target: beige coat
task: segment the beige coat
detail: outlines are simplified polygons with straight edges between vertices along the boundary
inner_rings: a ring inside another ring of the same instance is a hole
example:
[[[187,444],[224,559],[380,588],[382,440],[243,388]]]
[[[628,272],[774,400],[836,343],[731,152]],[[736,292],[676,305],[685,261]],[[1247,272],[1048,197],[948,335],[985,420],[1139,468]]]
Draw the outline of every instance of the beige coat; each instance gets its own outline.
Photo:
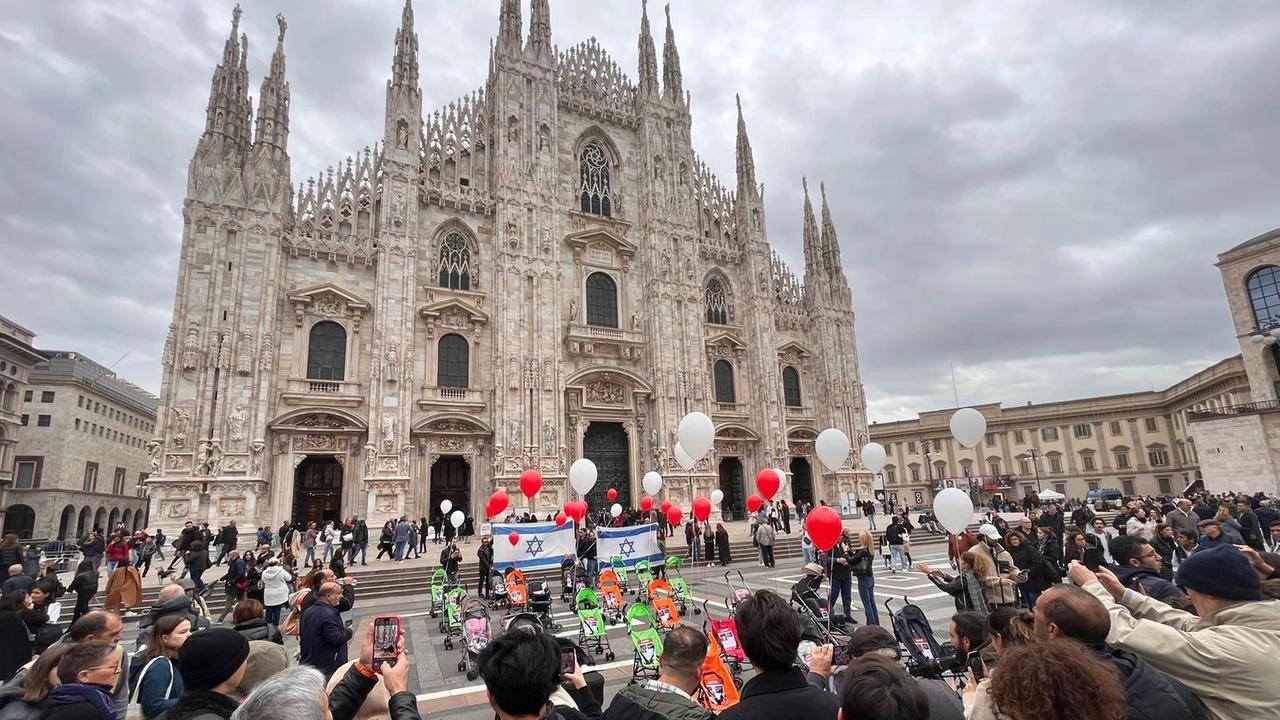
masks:
[[[1129,590],[1118,604],[1101,584],[1095,581],[1084,584],[1084,589],[1100,599],[1108,609],[1111,619],[1111,630],[1107,640],[1109,645],[1136,653],[1157,669],[1183,682],[1204,702],[1210,716],[1218,720],[1280,720],[1280,683],[1276,682],[1274,659],[1280,656],[1280,601],[1272,600],[1240,603],[1223,609],[1209,617],[1201,618]]]
[[[1003,549],[993,558],[991,548],[986,542],[979,542],[970,551],[985,554],[991,562],[993,567],[997,568],[998,575],[980,578],[989,604],[993,607],[1000,605],[1010,605],[1014,603],[1016,598],[1012,577],[1019,575],[1021,571],[1014,563],[1012,558],[1008,551]],[[999,568],[1003,565],[1008,568],[1007,572],[1000,573]]]

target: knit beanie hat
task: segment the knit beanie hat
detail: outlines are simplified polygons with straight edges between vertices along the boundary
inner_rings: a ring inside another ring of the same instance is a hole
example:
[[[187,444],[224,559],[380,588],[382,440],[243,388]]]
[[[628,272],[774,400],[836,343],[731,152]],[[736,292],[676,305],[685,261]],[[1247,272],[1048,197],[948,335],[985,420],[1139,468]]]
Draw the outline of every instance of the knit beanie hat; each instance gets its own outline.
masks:
[[[266,640],[255,640],[248,643],[247,667],[244,675],[236,690],[246,696],[261,683],[290,666],[290,659],[289,654],[282,645]]]
[[[1178,566],[1177,579],[1185,588],[1223,599],[1246,601],[1259,601],[1263,599],[1259,577],[1249,560],[1243,553],[1228,545],[1222,545],[1217,547],[1194,552]]]
[[[207,691],[223,683],[232,677],[245,662],[249,652],[249,641],[238,632],[230,628],[214,627],[191,634],[178,652],[178,668],[186,690]]]

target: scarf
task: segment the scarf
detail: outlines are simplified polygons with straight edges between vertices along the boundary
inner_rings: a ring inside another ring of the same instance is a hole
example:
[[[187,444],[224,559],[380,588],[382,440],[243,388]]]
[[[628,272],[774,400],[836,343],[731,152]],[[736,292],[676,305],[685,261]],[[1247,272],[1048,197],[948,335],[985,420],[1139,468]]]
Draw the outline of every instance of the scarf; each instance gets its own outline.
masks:
[[[87,684],[74,683],[55,686],[50,692],[46,701],[50,706],[72,705],[84,702],[90,703],[104,720],[115,720],[116,714],[107,686],[95,684]]]
[[[209,713],[222,718],[230,718],[231,714],[239,707],[239,703],[231,697],[210,691],[185,691],[178,697],[178,702],[166,712],[166,716],[171,718],[194,717],[202,713]]]

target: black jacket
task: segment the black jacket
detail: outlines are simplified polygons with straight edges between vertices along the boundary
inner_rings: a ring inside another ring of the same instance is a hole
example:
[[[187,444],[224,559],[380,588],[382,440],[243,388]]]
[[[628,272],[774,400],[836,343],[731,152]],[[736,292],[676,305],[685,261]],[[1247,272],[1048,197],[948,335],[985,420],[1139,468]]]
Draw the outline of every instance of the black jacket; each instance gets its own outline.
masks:
[[[1242,536],[1246,544],[1250,545],[1256,549],[1261,550],[1262,546],[1262,539],[1265,533],[1261,527],[1259,519],[1254,511],[1249,510],[1238,515],[1237,520],[1242,529]]]
[[[324,602],[317,602],[302,613],[299,636],[301,645],[300,662],[315,667],[328,677],[348,661],[347,646],[352,637],[352,629],[344,627],[340,614],[335,607]]]
[[[194,527],[189,530],[185,529],[180,533],[177,549],[180,552],[186,552],[190,547],[193,542],[204,539],[202,532],[199,527]]]
[[[808,720],[835,720],[840,707],[840,700],[838,696],[817,689],[809,685],[804,672],[794,667],[782,672],[760,671],[743,686],[738,704],[726,710],[719,715],[720,720],[775,720],[779,718],[804,718]]]
[[[0,569],[3,569],[7,574],[7,570],[11,565],[18,564],[23,564],[25,557],[25,552],[21,544],[16,544],[10,545],[0,546]]]
[[[185,564],[189,572],[193,575],[199,575],[208,569],[210,565],[210,561],[206,550],[190,551],[186,552],[183,558]]]
[[[442,551],[440,557],[440,564],[446,571],[450,577],[456,575],[460,561],[461,549],[451,545],[445,547]]]
[[[1127,707],[1126,720],[1191,720],[1194,716],[1168,677],[1158,671],[1136,654],[1121,650],[1109,650],[1104,646],[1093,646],[1093,650],[1099,658],[1111,663],[1119,673]]]
[[[488,574],[493,566],[493,550],[492,545],[484,545],[482,544],[477,553],[479,571],[482,577]]]
[[[367,544],[369,540],[369,530],[367,525],[363,520],[356,523],[353,534],[354,536],[354,542],[357,546]]]
[[[169,615],[180,615],[189,621],[193,632],[210,627],[208,619],[201,617],[192,607],[192,601],[184,594],[164,603],[153,605],[147,614],[141,618],[138,624],[139,634],[134,649],[142,647],[149,635],[151,627],[162,618]]]
[[[279,630],[262,618],[254,618],[235,625],[233,629],[243,635],[250,641],[261,640],[269,641],[278,644],[283,644],[283,639]]]
[[[1109,568],[1126,587],[1132,587],[1133,582],[1138,582],[1149,597],[1164,603],[1168,603],[1173,599],[1183,598],[1184,594],[1175,586],[1167,580],[1159,577],[1157,573],[1149,569],[1130,566],[1110,565]]]
[[[355,589],[354,585],[344,585],[342,587],[342,599],[336,607],[339,612],[348,612],[353,608],[355,600]],[[303,597],[301,604],[301,611],[304,612],[316,603],[316,593],[312,592],[308,592]]]
[[[1064,531],[1064,515],[1060,512],[1052,514],[1046,513],[1040,517],[1038,527],[1046,527],[1052,529],[1059,540],[1063,539]],[[1034,535],[1029,539],[1035,540]]]
[[[890,524],[885,531],[885,539],[889,545],[903,545],[903,534],[906,530],[904,525],[895,522]]]
[[[204,720],[208,718],[219,718],[223,720],[228,720],[240,704],[234,699],[221,694],[208,691],[184,691],[179,697],[178,702],[158,717],[162,720]]]
[[[1028,541],[1016,547],[1009,547],[1008,551],[1018,569],[1027,571],[1027,580],[1020,585],[1026,592],[1041,592],[1049,587],[1057,577],[1048,577],[1048,571],[1044,564],[1043,557]]]

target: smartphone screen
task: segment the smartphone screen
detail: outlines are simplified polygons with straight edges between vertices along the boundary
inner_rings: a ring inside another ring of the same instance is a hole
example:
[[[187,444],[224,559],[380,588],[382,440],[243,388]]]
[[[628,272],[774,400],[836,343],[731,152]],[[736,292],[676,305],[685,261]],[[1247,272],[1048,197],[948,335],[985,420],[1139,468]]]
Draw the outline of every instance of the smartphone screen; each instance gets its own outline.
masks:
[[[384,662],[395,662],[401,629],[401,618],[397,616],[379,616],[374,619],[374,647],[373,652],[374,670],[379,671]]]
[[[1093,547],[1089,547],[1084,550],[1083,557],[1083,563],[1090,571],[1097,572],[1102,564],[1103,558],[1102,552],[1100,548]]]
[[[833,649],[833,657],[832,662],[833,666],[848,666],[850,659],[850,651],[848,645],[836,645]]]
[[[563,648],[561,651],[561,657],[560,666],[562,673],[567,676],[575,670],[577,663],[577,656],[575,648]]]

